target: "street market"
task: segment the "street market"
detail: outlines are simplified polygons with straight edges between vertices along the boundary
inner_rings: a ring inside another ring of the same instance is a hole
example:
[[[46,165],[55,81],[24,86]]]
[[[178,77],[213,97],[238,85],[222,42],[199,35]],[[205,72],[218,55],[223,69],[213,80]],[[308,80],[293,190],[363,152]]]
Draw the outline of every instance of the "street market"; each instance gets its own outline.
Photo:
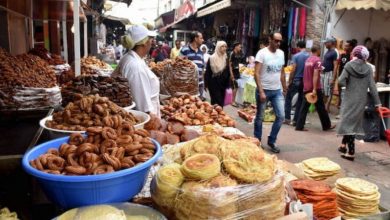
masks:
[[[390,43],[390,30],[387,26],[390,15],[390,3],[385,0],[192,0],[0,0],[0,159],[0,220],[34,219],[199,220],[206,219],[241,220],[289,220],[390,219]]]

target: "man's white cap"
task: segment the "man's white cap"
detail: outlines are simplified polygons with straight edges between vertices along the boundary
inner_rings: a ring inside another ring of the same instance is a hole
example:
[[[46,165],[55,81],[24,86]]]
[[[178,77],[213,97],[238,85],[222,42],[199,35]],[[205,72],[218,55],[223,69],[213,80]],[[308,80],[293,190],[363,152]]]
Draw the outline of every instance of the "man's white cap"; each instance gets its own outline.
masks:
[[[157,36],[157,33],[153,31],[149,31],[145,26],[141,25],[132,25],[127,31],[127,32],[133,40],[135,44],[141,41],[147,37],[153,37]]]

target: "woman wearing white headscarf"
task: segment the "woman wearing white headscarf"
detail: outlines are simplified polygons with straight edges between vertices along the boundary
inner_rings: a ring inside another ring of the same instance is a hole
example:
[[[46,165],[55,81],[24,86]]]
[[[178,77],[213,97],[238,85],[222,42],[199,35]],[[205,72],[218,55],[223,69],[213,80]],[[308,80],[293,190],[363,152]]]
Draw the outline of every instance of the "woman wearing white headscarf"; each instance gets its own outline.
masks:
[[[150,31],[143,25],[133,25],[128,30],[126,35],[122,37],[122,45],[129,50],[122,58],[113,74],[116,75],[120,75],[128,80],[129,86],[134,100],[136,104],[136,109],[146,113],[152,113],[160,117],[159,91],[160,85],[159,80],[155,74],[148,67],[143,58],[147,56],[150,50],[152,42],[157,33]]]
[[[366,62],[369,56],[369,52],[365,46],[356,46],[352,52],[353,60],[346,64],[342,73],[338,80],[339,84],[346,87],[341,110],[341,120],[337,129],[337,135],[343,135],[342,143],[338,149],[342,153],[341,157],[345,159],[353,161],[355,152],[355,135],[364,135],[363,124],[363,120],[367,97],[367,89],[373,98],[376,107],[381,105],[372,72],[373,72],[372,68]]]
[[[227,45],[225,41],[218,41],[215,50],[214,54],[211,55],[206,67],[205,78],[205,88],[209,90],[210,95],[211,99],[211,104],[217,104],[223,107],[224,105],[225,91],[229,84],[230,75],[227,60],[227,55],[226,51],[227,49]]]
[[[200,46],[200,48],[203,53],[204,62],[207,66],[208,59],[209,61],[210,55],[208,53],[209,49],[208,49],[207,45],[203,44]]]

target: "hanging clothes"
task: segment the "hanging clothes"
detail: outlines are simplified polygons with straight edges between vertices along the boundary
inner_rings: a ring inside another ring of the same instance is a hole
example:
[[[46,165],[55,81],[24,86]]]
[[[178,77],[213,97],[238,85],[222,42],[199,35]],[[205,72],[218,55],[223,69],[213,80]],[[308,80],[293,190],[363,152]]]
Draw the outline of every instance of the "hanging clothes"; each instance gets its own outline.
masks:
[[[295,8],[294,11],[294,23],[293,36],[294,40],[296,39],[298,27],[299,12],[299,8]]]
[[[299,25],[299,39],[302,40],[305,38],[306,32],[306,8],[302,7],[301,9],[300,7]]]
[[[292,39],[293,33],[293,29],[294,13],[294,9],[292,6],[289,10],[288,28],[288,44],[290,45]]]
[[[256,10],[255,18],[254,33],[254,37],[256,37],[256,38],[260,36],[260,30],[261,28],[260,26],[261,22],[260,24],[261,20],[261,10],[259,9]]]

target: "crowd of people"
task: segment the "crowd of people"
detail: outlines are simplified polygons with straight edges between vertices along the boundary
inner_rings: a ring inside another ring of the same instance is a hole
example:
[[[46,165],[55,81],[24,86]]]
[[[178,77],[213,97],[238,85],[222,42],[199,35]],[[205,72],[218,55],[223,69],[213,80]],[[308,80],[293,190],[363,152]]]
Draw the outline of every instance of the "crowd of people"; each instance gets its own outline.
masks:
[[[287,82],[284,70],[286,65],[284,52],[280,48],[284,36],[276,32],[269,35],[267,44],[262,44],[255,57],[248,58],[249,63],[254,69],[254,77],[257,87],[255,95],[256,97],[257,111],[254,123],[254,136],[259,139],[261,143],[266,143],[272,152],[279,153],[280,149],[276,144],[278,134],[283,124],[293,125],[297,131],[308,131],[305,127],[306,118],[310,105],[314,104],[324,131],[331,130],[337,126],[331,124],[328,105],[331,101],[334,88],[338,85],[341,98],[341,120],[337,128],[337,134],[343,136],[341,144],[337,150],[342,153],[342,157],[349,160],[354,160],[355,144],[355,135],[363,134],[362,123],[365,104],[368,88],[376,106],[380,106],[379,100],[373,76],[373,68],[367,61],[369,57],[369,51],[363,46],[357,46],[356,40],[350,40],[345,43],[345,53],[340,54],[335,48],[335,38],[328,38],[323,42],[327,50],[322,61],[320,57],[321,51],[318,43],[311,47],[310,53],[306,48],[306,44],[303,40],[297,43],[299,51],[291,57],[292,69]],[[205,100],[205,91],[209,92],[211,104],[225,105],[226,88],[233,88],[233,100],[235,100],[238,85],[237,82],[240,78],[239,65],[246,62],[242,50],[242,45],[238,42],[231,45],[232,51],[228,53],[229,45],[224,41],[217,41],[213,54],[209,55],[208,48],[204,43],[203,34],[194,30],[190,35],[188,44],[184,44],[179,40],[174,41],[175,45],[172,49],[162,42],[156,44],[155,39],[156,33],[147,29],[141,25],[133,25],[122,39],[122,46],[129,50],[121,59],[115,73],[128,79],[138,111],[139,110],[159,116],[159,80],[146,64],[144,58],[148,56],[158,62],[168,58],[185,57],[197,65],[200,98]],[[268,103],[273,107],[275,118],[267,142],[262,142],[262,127],[265,109]],[[298,93],[294,116],[291,120],[292,98]],[[233,101],[232,106],[238,107],[237,103]]]

